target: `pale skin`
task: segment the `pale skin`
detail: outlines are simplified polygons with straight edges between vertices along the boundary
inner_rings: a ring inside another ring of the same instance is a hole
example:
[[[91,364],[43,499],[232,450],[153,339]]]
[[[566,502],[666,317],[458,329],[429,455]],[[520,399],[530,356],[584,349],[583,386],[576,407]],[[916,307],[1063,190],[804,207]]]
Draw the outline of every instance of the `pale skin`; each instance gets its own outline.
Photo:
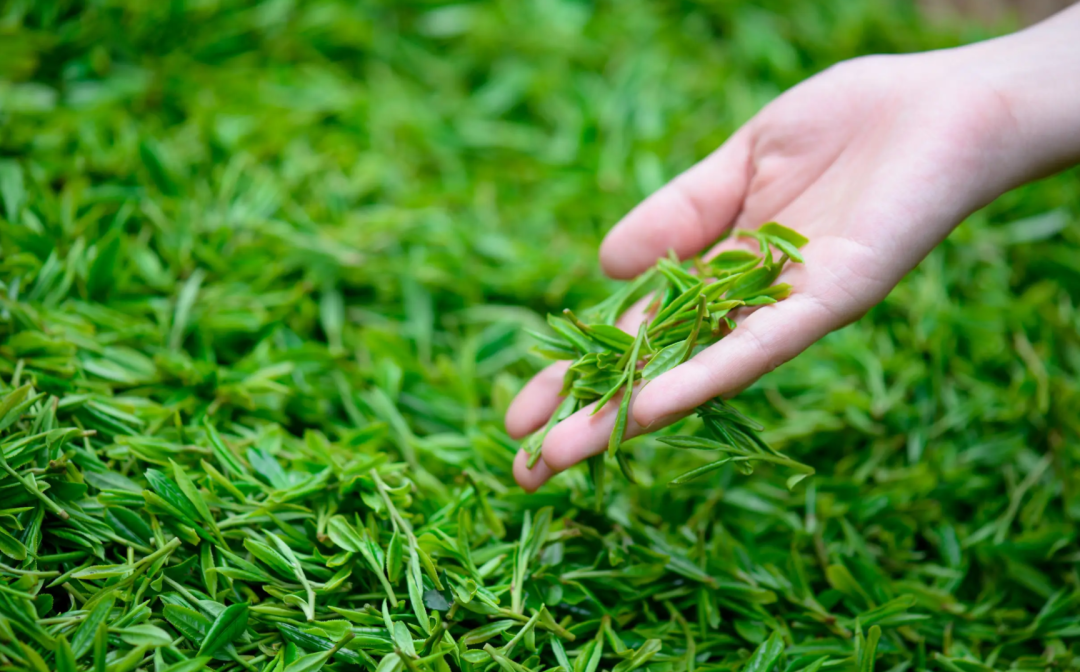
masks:
[[[672,249],[683,258],[742,244],[736,236],[707,251],[730,227],[754,228],[774,219],[806,235],[812,241],[802,250],[806,263],[788,265],[779,281],[793,285],[792,297],[741,317],[735,331],[684,364],[637,389],[632,398],[627,437],[655,430],[682,418],[711,397],[732,395],[798,354],[825,335],[856,320],[880,300],[967,216],[1012,188],[1080,162],[1080,4],[1020,33],[961,48],[910,55],[865,57],[842,63],[785,92],[733,135],[724,145],[640,204],[611,230],[600,249],[603,270],[612,278],[631,279]],[[606,448],[618,405],[612,403],[593,416],[588,406],[554,427],[544,440],[542,459],[530,470],[522,453],[515,460],[514,477],[525,490],[534,491],[555,474]],[[505,427],[518,439],[542,427],[558,404],[565,363],[544,369],[525,386],[508,409]],[[619,325],[632,332],[641,312],[631,309]]]

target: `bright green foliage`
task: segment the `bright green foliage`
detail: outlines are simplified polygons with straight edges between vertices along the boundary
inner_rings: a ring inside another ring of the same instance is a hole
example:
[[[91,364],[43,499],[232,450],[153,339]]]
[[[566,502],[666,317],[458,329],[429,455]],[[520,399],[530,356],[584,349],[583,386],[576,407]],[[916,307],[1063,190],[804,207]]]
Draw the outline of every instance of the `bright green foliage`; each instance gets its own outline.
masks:
[[[775,282],[788,261],[803,262],[798,248],[809,242],[804,236],[773,221],[755,230],[738,233],[757,240],[761,256],[742,249],[728,250],[709,257],[696,256],[689,262],[665,258],[595,306],[583,311],[580,318],[567,308],[562,316],[547,316],[555,336],[537,335],[539,352],[553,359],[572,360],[563,378],[562,401],[547,423],[524,442],[531,469],[541,457],[542,444],[551,429],[576,411],[588,408],[594,416],[621,395],[608,445],[607,457],[615,457],[628,480],[636,482],[628,456],[619,450],[626,437],[631,394],[637,382],[645,384],[690,359],[693,355],[736,330],[735,311],[777,303],[791,293],[790,285]],[[670,484],[677,486],[731,464],[744,474],[753,474],[754,463],[782,464],[799,472],[788,481],[789,488],[815,472],[810,466],[793,461],[764,442],[757,434],[763,429],[718,396],[697,408],[706,437],[664,437],[659,439],[671,447],[718,451],[726,456],[676,477]],[[635,301],[644,302],[645,318],[634,337],[616,327],[616,321]],[[604,502],[605,454],[589,458],[598,511]]]
[[[598,513],[586,472],[573,469],[530,497],[509,482],[515,450],[500,421],[511,396],[542,361],[528,353],[545,313],[591,305],[613,293],[593,262],[600,234],[637,200],[714,147],[767,99],[818,69],[857,53],[947,47],[961,36],[933,32],[899,3],[766,1],[762,3],[523,0],[445,5],[422,2],[63,2],[16,0],[0,5],[0,668],[7,670],[227,670],[510,671],[900,670],[1073,669],[1080,600],[1076,570],[1080,431],[1080,204],[1075,172],[1013,193],[962,227],[877,309],[740,395],[738,408],[766,425],[765,441],[818,472],[792,491],[784,487],[790,469],[763,464],[747,479],[729,464],[674,490],[666,482],[708,459],[645,437],[619,447],[639,465],[637,486],[613,478]],[[695,418],[670,433],[701,438]]]

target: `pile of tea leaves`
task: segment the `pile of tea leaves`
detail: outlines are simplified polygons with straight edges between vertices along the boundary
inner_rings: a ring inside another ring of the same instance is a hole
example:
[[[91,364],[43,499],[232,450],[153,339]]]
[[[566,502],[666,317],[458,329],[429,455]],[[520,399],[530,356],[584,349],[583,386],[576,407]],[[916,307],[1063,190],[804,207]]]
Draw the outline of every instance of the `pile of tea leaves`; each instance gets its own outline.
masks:
[[[1075,171],[1007,195],[966,223],[869,315],[765,378],[733,403],[767,428],[761,439],[817,473],[789,491],[785,467],[761,463],[749,477],[729,464],[673,490],[668,480],[715,458],[646,436],[619,445],[635,464],[636,485],[610,478],[598,511],[587,469],[571,469],[531,496],[514,487],[509,471],[518,446],[503,430],[501,417],[514,393],[543,363],[527,330],[548,333],[542,315],[594,305],[620,290],[600,277],[594,254],[602,233],[641,197],[708,152],[777,92],[838,60],[862,53],[940,48],[978,36],[925,25],[904,3],[492,1],[452,5],[428,2],[78,2],[6,2],[0,19],[0,669],[24,671],[364,670],[383,672],[702,672],[707,671],[1076,669],[1080,621],[1080,469],[1080,199]],[[703,436],[694,417],[667,435]]]
[[[755,238],[760,255],[746,249],[731,249],[714,254],[696,255],[687,263],[674,258],[660,258],[655,265],[579,316],[565,308],[562,316],[550,315],[546,318],[555,335],[536,334],[539,352],[554,360],[569,360],[561,392],[563,399],[544,426],[523,442],[530,469],[542,458],[542,444],[552,428],[578,410],[590,406],[593,416],[620,398],[606,453],[587,458],[599,510],[605,498],[606,457],[614,457],[628,481],[637,483],[627,452],[620,450],[626,437],[632,391],[683,363],[737,329],[736,312],[776,303],[790,296],[791,285],[776,282],[788,261],[803,262],[799,249],[809,241],[804,236],[774,221],[754,229],[729,232],[728,239]],[[797,472],[787,482],[789,489],[815,472],[813,468],[790,459],[760,438],[762,426],[740,413],[720,396],[696,408],[705,436],[663,436],[660,441],[674,447],[716,452],[722,457],[675,477],[669,485],[678,485],[710,474],[727,465],[737,466],[743,475],[752,475],[756,463],[780,464]],[[635,336],[621,329],[617,324],[637,300],[644,316]]]

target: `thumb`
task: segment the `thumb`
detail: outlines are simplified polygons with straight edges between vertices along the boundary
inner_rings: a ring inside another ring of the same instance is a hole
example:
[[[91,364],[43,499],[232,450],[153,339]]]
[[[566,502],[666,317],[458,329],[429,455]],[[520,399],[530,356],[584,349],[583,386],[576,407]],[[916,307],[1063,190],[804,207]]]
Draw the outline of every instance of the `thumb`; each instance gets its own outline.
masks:
[[[750,176],[751,131],[745,125],[717,150],[645,200],[621,220],[606,236],[600,249],[600,261],[606,273],[615,278],[631,278],[644,271],[672,249],[681,258],[692,256],[714,242],[730,226],[741,209]]]

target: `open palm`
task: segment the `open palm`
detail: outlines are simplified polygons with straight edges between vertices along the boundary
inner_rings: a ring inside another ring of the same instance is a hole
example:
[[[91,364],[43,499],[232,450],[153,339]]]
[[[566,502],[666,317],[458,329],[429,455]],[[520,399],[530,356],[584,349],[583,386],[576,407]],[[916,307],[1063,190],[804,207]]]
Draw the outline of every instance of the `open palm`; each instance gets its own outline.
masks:
[[[635,208],[608,234],[599,254],[606,273],[617,278],[633,278],[671,249],[684,258],[702,252],[732,226],[753,228],[774,219],[811,239],[802,251],[806,263],[788,265],[779,280],[793,285],[791,298],[746,315],[731,335],[634,393],[628,436],[673,422],[713,396],[733,394],[799,353],[827,333],[853,321],[882,299],[960,220],[1008,187],[998,168],[1000,149],[995,131],[1009,123],[1009,110],[993,88],[942,61],[948,51],[908,56],[877,56],[846,62],[802,83],[775,100],[712,154]],[[553,474],[605,449],[618,404],[610,404],[596,415],[584,408],[551,430],[543,443],[543,461],[530,471],[519,454],[514,475],[525,489],[535,489]],[[507,415],[507,430],[517,438],[538,429],[556,408],[564,365],[554,364],[523,388]],[[742,244],[734,236],[716,249]]]

